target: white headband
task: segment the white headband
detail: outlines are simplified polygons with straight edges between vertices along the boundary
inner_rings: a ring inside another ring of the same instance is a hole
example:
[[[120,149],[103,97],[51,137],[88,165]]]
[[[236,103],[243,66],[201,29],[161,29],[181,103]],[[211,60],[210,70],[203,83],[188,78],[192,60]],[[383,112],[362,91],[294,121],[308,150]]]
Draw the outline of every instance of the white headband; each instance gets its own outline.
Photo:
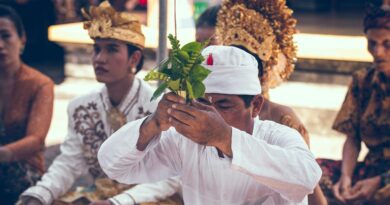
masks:
[[[206,88],[206,93],[228,94],[235,95],[256,95],[261,94],[261,87],[258,75],[258,65],[256,59],[250,54],[238,48],[230,46],[210,46],[201,51],[206,60],[201,64],[212,71],[204,81]]]

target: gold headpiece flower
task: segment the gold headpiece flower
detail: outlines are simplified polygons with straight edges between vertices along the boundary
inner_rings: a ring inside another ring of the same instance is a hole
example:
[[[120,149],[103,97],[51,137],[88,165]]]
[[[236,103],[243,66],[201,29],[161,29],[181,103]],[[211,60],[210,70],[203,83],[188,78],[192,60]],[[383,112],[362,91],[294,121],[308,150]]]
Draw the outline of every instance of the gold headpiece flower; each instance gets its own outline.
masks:
[[[221,9],[218,15],[216,34],[220,39],[224,45],[238,45],[243,46],[251,52],[257,55],[263,61],[263,73],[261,82],[265,92],[268,92],[268,88],[276,87],[282,81],[289,77],[294,69],[294,64],[296,60],[296,48],[293,41],[293,35],[296,31],[295,29],[296,21],[292,16],[292,11],[286,5],[285,0],[224,0],[222,4]]]
[[[84,17],[89,21],[84,21],[84,29],[87,29],[90,37],[93,38],[107,38],[120,40],[126,42],[142,49],[144,48],[145,44],[145,38],[141,31],[141,24],[137,18],[133,15],[129,13],[125,12],[118,12],[112,7],[108,1],[104,1],[97,7],[91,6],[88,13],[82,8],[82,13]]]

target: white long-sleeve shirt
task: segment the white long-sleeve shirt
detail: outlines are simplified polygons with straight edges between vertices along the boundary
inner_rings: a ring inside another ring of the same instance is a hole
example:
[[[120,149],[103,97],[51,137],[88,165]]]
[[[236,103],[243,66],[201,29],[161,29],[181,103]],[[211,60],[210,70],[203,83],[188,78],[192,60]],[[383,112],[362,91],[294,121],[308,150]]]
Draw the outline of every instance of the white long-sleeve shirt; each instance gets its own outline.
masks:
[[[321,177],[321,170],[308,148],[297,131],[282,125],[269,121],[255,120],[254,127],[252,135],[240,130],[232,128],[232,144],[233,158],[219,157],[215,147],[200,145],[179,134],[175,129],[171,128],[152,140],[144,151],[140,151],[135,147],[139,136],[139,130],[144,118],[128,124],[120,129],[101,146],[98,155],[99,162],[104,172],[111,178],[123,183],[129,184],[156,181],[172,176],[181,175],[184,201],[186,205],[195,205],[222,204],[226,205],[249,204],[281,205],[288,204],[307,204],[307,196],[312,191]]]
[[[37,198],[44,204],[50,204],[56,199],[67,193],[77,178],[86,174],[91,174],[94,179],[102,177],[105,177],[97,161],[97,153],[100,146],[114,131],[108,122],[107,112],[112,108],[106,86],[98,90],[77,98],[71,101],[68,107],[68,134],[61,146],[60,145],[61,153],[54,161],[37,185],[26,190],[22,195],[22,200],[24,196],[31,196]],[[179,178],[174,178],[155,183],[139,185],[120,194],[110,199],[115,205],[130,205],[135,203],[148,202],[155,202],[174,194],[180,187]],[[128,94],[117,108],[125,115],[127,121],[131,121],[142,118],[155,110],[157,105],[157,101],[150,102],[153,91],[146,83],[136,78]]]

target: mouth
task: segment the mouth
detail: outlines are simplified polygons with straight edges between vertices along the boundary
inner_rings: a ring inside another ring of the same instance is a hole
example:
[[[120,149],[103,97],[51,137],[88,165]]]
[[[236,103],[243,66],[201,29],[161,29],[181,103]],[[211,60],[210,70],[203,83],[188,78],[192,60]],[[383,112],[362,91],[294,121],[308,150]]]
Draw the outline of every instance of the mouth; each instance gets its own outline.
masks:
[[[99,66],[95,68],[95,74],[97,75],[101,75],[109,72],[108,71],[108,70],[103,67]]]

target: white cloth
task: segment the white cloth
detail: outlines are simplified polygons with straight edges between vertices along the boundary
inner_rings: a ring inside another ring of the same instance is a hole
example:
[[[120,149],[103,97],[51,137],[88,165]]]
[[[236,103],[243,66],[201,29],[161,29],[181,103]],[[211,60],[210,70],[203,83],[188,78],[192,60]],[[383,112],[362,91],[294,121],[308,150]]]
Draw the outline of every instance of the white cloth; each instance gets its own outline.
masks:
[[[67,193],[77,178],[89,172],[94,177],[102,177],[99,166],[97,162],[97,148],[93,149],[90,147],[99,146],[109,136],[113,133],[113,131],[106,119],[106,111],[112,107],[108,97],[107,87],[104,87],[98,90],[77,98],[71,101],[68,107],[68,133],[64,141],[61,145],[61,154],[54,161],[37,185],[26,190],[22,195],[22,201],[24,196],[32,196],[38,199],[45,205],[50,204],[56,199]],[[141,118],[155,110],[157,106],[157,101],[150,102],[153,91],[147,84],[139,79],[135,79],[132,87],[122,103],[118,106],[119,110],[125,114],[128,122]],[[143,202],[154,202],[160,199],[174,194],[180,185],[179,179],[175,178],[153,184],[138,185],[136,189],[131,189],[110,199],[115,204],[134,204],[133,199],[138,203]]]
[[[212,71],[204,81],[206,89],[205,93],[213,93],[237,95],[257,95],[261,93],[261,87],[258,75],[258,64],[255,58],[250,54],[241,49],[234,47],[217,45],[219,46],[210,46],[205,48],[202,52],[202,55],[206,60],[201,64]]]
[[[232,132],[232,144],[233,158],[220,158],[215,147],[199,145],[179,134],[175,129],[171,128],[152,140],[144,151],[140,151],[135,147],[140,133],[134,130],[139,130],[144,119],[140,119],[127,124],[111,136],[101,147],[98,154],[99,163],[106,174],[111,178],[123,183],[130,184],[157,181],[172,176],[181,175],[184,201],[186,205],[203,205],[222,204],[226,205],[247,204],[281,205],[290,204],[307,204],[307,195],[310,194],[320,179],[321,171],[313,156],[297,131],[282,125],[269,121],[262,121],[256,118],[252,135],[234,128]]]

